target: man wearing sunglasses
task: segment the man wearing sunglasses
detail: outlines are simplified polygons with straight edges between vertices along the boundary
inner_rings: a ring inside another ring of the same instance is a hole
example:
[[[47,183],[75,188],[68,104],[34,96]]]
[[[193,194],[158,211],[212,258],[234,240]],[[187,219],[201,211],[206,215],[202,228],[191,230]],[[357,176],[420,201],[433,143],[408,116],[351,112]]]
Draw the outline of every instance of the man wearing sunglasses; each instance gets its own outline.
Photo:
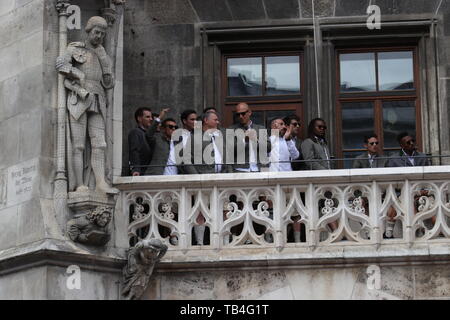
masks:
[[[388,162],[388,167],[393,167],[416,166],[426,166],[430,165],[429,159],[425,154],[421,153],[416,150],[417,149],[414,138],[406,132],[402,132],[397,136],[397,140],[399,143],[401,148],[400,152],[392,154]]]
[[[325,121],[320,118],[316,118],[311,120],[308,126],[308,138],[302,143],[301,148],[301,154],[303,155],[305,162],[305,166],[310,170],[326,170],[331,169],[330,153],[325,136],[327,127]]]
[[[172,141],[172,135],[178,128],[176,121],[172,118],[168,118],[162,121],[166,114],[170,109],[166,108],[159,113],[159,117],[155,118],[152,124],[146,133],[146,137],[152,151],[153,156],[146,174],[153,175],[178,175],[178,169],[176,165],[175,150],[175,145],[177,142]],[[161,123],[160,132],[157,132],[157,127]]]
[[[251,119],[252,111],[247,103],[239,103],[236,107],[235,111],[238,118],[238,123],[231,126],[230,129],[236,130],[239,129],[243,130],[245,134],[244,144],[245,152],[244,163],[238,159],[239,155],[239,149],[240,141],[236,141],[239,134],[236,134],[236,138],[234,142],[234,165],[233,172],[256,172],[260,171],[260,166],[258,162],[258,149],[260,145],[259,140],[260,130],[267,130],[264,126],[253,123]],[[268,135],[266,135],[267,151],[268,153],[270,150],[270,143]]]
[[[426,166],[430,165],[429,159],[425,154],[418,152],[416,147],[415,140],[410,134],[406,132],[402,132],[397,136],[397,140],[400,145],[401,149],[399,152],[392,154],[388,161],[387,166],[390,167],[421,166]],[[401,230],[401,221],[396,219],[397,213],[395,209],[392,207],[387,211],[386,227],[384,236],[385,238],[400,237],[399,233],[396,235],[395,229]],[[398,189],[396,189],[396,193],[399,198],[401,191]]]
[[[377,135],[373,133],[364,137],[364,146],[368,151],[355,158],[353,164],[353,168],[375,168],[386,167],[387,160],[380,157],[379,148],[379,141]]]
[[[291,115],[284,118],[284,121],[287,127],[291,128],[292,141],[294,142],[297,149],[299,153],[299,157],[292,162],[292,168],[294,171],[301,170],[303,169],[301,161],[303,158],[301,154],[301,147],[302,141],[300,138],[300,129],[301,125],[300,122],[300,118],[296,115]]]

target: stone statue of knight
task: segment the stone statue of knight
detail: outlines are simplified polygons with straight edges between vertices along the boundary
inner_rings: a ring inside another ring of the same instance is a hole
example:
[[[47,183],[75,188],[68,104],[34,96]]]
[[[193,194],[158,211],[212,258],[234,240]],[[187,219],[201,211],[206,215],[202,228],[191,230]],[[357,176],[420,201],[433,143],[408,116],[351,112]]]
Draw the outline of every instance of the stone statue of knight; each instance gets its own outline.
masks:
[[[105,179],[105,154],[106,146],[105,133],[106,109],[108,104],[105,89],[110,89],[114,87],[114,79],[111,60],[102,45],[108,25],[104,18],[96,16],[89,19],[86,28],[87,38],[85,42],[76,42],[69,44],[66,53],[57,59],[57,70],[66,77],[64,84],[69,91],[67,102],[68,116],[68,149],[69,191],[85,192],[89,190],[91,168],[95,178],[96,191],[104,193],[117,193],[118,190],[109,186]],[[90,145],[90,155],[86,147]]]

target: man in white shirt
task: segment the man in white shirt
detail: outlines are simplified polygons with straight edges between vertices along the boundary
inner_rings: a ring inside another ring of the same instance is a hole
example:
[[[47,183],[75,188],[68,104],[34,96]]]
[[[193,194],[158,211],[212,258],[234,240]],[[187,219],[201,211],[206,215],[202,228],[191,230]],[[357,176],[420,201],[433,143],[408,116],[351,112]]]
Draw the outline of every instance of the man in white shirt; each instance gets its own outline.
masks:
[[[269,171],[275,172],[284,171],[292,171],[291,161],[299,158],[300,154],[292,138],[292,130],[289,126],[288,129],[285,124],[283,119],[278,118],[271,121],[271,125],[272,133],[270,139],[271,145],[272,147],[269,158],[270,160],[270,164]]]

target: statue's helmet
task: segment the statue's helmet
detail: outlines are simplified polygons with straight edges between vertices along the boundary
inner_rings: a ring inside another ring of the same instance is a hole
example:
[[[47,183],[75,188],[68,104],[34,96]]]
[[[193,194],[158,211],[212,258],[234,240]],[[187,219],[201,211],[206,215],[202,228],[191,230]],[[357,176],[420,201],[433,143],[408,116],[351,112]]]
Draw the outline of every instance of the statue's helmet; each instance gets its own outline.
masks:
[[[106,30],[108,28],[108,24],[106,20],[102,17],[98,16],[92,16],[88,21],[85,29],[86,33],[88,33],[95,27],[99,27]]]

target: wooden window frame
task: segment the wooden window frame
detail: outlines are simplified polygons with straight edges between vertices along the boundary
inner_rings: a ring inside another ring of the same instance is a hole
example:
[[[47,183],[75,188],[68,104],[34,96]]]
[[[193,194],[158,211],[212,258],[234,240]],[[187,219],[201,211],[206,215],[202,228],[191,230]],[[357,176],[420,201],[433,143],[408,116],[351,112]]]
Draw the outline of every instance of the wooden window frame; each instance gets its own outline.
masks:
[[[398,148],[384,148],[383,115],[383,102],[396,101],[414,101],[415,108],[416,142],[419,150],[423,150],[422,135],[421,115],[419,69],[418,46],[390,46],[388,47],[376,47],[354,48],[336,49],[336,96],[336,136],[337,134],[336,144],[337,158],[344,159],[344,152],[354,152],[359,151],[364,152],[363,143],[363,137],[361,137],[361,149],[343,149],[342,110],[342,103],[353,102],[374,102],[374,131],[378,136],[380,143],[380,150],[388,152],[400,149]],[[340,54],[351,53],[371,53],[375,53],[376,91],[354,92],[341,92],[340,89]],[[400,90],[389,90],[379,91],[378,56],[379,52],[398,52],[401,51],[410,51],[413,55],[413,77],[414,89]],[[339,169],[343,167],[343,161],[338,162]]]
[[[221,92],[222,99],[224,125],[227,127],[233,124],[233,114],[234,108],[238,103],[243,102],[248,103],[253,111],[270,111],[285,110],[294,111],[302,120],[304,115],[303,106],[305,82],[304,69],[304,52],[297,50],[275,51],[268,51],[262,50],[258,51],[248,52],[244,51],[225,53],[222,54],[222,64],[221,77],[222,81]],[[263,95],[259,96],[228,96],[227,59],[232,58],[262,57],[262,71],[263,81],[265,81],[266,72],[265,67],[265,57],[275,57],[276,56],[299,56],[300,94],[293,94],[285,95],[281,94],[275,95],[264,95],[266,88],[262,85]],[[302,123],[303,128],[306,126]]]

